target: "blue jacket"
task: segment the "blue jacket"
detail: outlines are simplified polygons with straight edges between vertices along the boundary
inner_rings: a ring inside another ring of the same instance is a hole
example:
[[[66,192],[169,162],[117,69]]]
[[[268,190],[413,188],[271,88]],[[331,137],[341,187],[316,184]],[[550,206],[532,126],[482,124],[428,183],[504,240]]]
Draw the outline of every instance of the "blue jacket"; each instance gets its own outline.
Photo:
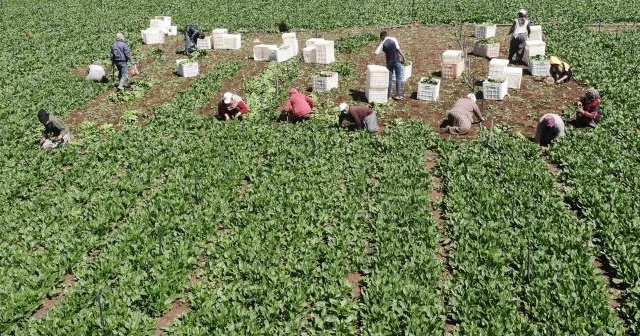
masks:
[[[111,47],[111,60],[113,63],[128,62],[133,60],[130,47],[123,41],[117,40]]]

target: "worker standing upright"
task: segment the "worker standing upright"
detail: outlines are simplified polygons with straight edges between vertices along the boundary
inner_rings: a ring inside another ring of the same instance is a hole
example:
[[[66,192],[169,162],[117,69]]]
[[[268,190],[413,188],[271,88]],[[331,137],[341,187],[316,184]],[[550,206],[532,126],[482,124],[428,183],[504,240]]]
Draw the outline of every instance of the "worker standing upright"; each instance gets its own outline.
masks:
[[[522,60],[524,55],[525,44],[531,32],[530,26],[530,22],[527,16],[527,10],[522,9],[517,13],[517,17],[514,21],[510,29],[509,34],[511,37],[509,51],[509,62],[515,64],[519,65],[523,64]]]
[[[405,57],[401,50],[398,42],[396,38],[388,36],[387,31],[382,31],[380,34],[380,39],[381,41],[374,53],[379,56],[383,51],[385,54],[387,70],[389,70],[389,74],[388,97],[391,97],[394,72],[396,79],[396,95],[392,98],[398,100],[403,99],[402,69],[402,64],[405,60]]]
[[[128,73],[127,63],[130,62],[135,63],[132,57],[131,49],[125,42],[124,35],[120,32],[116,34],[116,40],[111,48],[111,59],[112,63],[118,70],[119,77],[119,81],[118,90],[122,91],[127,81]]]

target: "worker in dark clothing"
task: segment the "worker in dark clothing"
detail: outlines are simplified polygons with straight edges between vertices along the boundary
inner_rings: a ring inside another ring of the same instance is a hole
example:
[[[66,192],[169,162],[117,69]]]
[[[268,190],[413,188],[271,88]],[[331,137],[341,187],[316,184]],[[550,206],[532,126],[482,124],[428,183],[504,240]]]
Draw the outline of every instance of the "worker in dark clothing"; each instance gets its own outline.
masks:
[[[339,108],[340,114],[338,122],[338,127],[342,127],[342,123],[346,120],[356,125],[356,129],[365,129],[371,132],[377,132],[378,130],[377,116],[374,110],[368,107],[364,106],[350,106],[345,103],[340,103]]]
[[[530,22],[527,17],[527,13],[526,10],[522,9],[517,13],[517,17],[514,21],[510,29],[509,34],[511,37],[509,51],[509,62],[516,64],[523,64],[522,60],[524,55],[525,43],[530,35],[531,31],[530,26]]]
[[[184,30],[185,54],[188,56],[193,48],[195,48],[197,43],[197,39],[204,39],[205,35],[197,25],[189,24],[185,26]]]
[[[218,119],[223,120],[237,119],[241,121],[243,120],[243,115],[249,112],[248,107],[241,97],[237,95],[230,92],[225,92],[222,98],[218,104]]]
[[[124,37],[122,33],[117,33],[115,42],[112,46],[110,55],[112,64],[117,67],[119,76],[119,81],[118,90],[122,91],[127,81],[128,73],[127,63],[130,62],[135,63],[132,57],[131,49],[125,42]]]
[[[569,65],[565,62],[561,61],[558,57],[552,56],[550,58],[550,74],[556,84],[560,84],[568,82],[572,76],[572,72]]]
[[[579,127],[595,127],[600,120],[601,116],[600,105],[600,95],[598,91],[594,88],[590,88],[585,91],[585,96],[580,100],[576,102],[577,110],[578,115],[573,123],[574,126]]]
[[[392,97],[392,84],[394,72],[396,77],[396,94],[392,99],[398,100],[403,99],[402,69],[402,65],[405,60],[405,57],[401,50],[397,39],[393,37],[390,37],[386,31],[382,31],[380,34],[380,43],[374,52],[375,55],[379,55],[383,52],[385,53],[386,65],[389,72],[388,97]]]
[[[40,146],[45,149],[52,149],[57,147],[61,144],[69,144],[71,140],[71,135],[67,126],[59,119],[51,115],[43,109],[38,110],[38,118],[40,122],[45,128],[43,132],[43,136],[40,141]]]

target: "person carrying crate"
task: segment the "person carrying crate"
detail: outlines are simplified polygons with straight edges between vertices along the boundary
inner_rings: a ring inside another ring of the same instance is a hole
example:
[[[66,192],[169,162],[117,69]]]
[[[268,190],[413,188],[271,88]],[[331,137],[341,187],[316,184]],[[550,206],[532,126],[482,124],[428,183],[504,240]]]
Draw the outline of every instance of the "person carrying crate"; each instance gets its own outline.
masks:
[[[380,43],[374,52],[375,55],[380,55],[383,51],[385,54],[387,70],[388,68],[389,74],[388,97],[391,97],[393,78],[394,72],[396,77],[396,94],[392,99],[398,100],[403,99],[402,68],[405,57],[401,50],[398,42],[396,38],[388,36],[387,31],[382,31],[380,34]]]
[[[338,127],[341,128],[344,121],[348,121],[355,125],[355,129],[365,129],[370,132],[377,132],[378,130],[377,116],[374,110],[369,107],[365,106],[350,106],[343,102],[339,106],[340,115],[338,122]]]
[[[204,39],[205,35],[202,31],[197,25],[191,24],[187,24],[185,27],[183,32],[184,36],[185,49],[184,53],[189,56],[192,50],[196,47],[198,39]]]
[[[527,17],[527,10],[522,9],[517,13],[517,17],[514,21],[510,29],[509,34],[511,37],[509,51],[509,63],[520,65],[523,64],[522,60],[524,55],[525,43],[531,32],[529,19]]]
[[[483,122],[484,119],[480,110],[476,103],[476,98],[475,94],[471,93],[466,96],[468,97],[458,99],[454,106],[447,112],[447,125],[441,129],[442,132],[446,132],[457,135],[463,135],[468,133],[471,129],[471,124],[479,122]]]
[[[550,145],[553,141],[559,140],[565,136],[565,129],[564,122],[560,116],[556,114],[552,113],[547,113],[540,118],[536,128],[535,141],[538,144],[542,146],[546,146]]]
[[[247,105],[239,95],[234,94],[230,92],[225,92],[221,100],[218,105],[218,119],[223,120],[237,119],[242,121],[244,113],[245,115],[249,110]]]

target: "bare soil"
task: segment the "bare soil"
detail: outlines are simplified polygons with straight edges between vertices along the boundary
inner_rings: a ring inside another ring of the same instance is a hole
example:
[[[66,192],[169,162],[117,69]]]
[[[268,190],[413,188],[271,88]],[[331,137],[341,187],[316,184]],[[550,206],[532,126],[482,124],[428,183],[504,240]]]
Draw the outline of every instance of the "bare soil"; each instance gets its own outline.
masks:
[[[360,271],[356,272],[347,273],[346,278],[352,290],[352,296],[356,299],[360,297],[362,293],[362,278],[364,277],[364,273]]]
[[[34,318],[39,319],[45,317],[49,310],[50,310],[54,307],[64,298],[69,287],[73,286],[77,281],[74,274],[69,274],[65,275],[64,280],[63,279],[61,292],[52,297],[48,297],[41,306],[37,309],[33,315]]]
[[[185,314],[189,311],[189,305],[180,300],[174,302],[170,310],[164,315],[156,321],[155,331],[153,333],[154,336],[164,335],[168,327],[175,321],[181,318]]]

